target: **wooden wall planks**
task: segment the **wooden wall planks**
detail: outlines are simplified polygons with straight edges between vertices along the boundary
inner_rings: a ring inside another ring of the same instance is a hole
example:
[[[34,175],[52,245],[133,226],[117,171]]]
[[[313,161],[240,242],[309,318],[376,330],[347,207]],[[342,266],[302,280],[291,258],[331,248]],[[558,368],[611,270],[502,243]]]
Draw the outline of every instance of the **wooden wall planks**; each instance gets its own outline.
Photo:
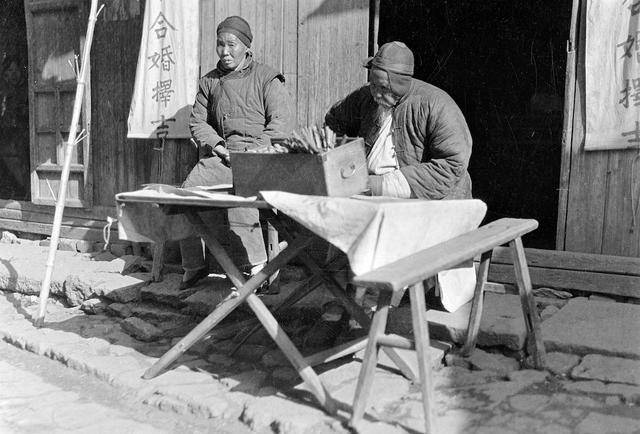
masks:
[[[298,123],[303,125],[322,122],[325,114],[331,105],[365,83],[367,79],[366,70],[361,66],[368,53],[369,15],[369,0],[350,0],[341,2],[326,0],[308,0],[299,2],[298,35]]]
[[[187,140],[167,140],[163,154],[152,149],[159,144],[157,140],[127,139],[127,122],[135,78],[135,73],[138,57],[138,49],[142,27],[142,15],[130,19],[114,21],[99,20],[96,26],[92,64],[92,95],[94,103],[92,107],[93,127],[92,159],[94,179],[94,200],[97,205],[110,206],[114,205],[114,195],[118,192],[137,189],[143,184],[151,182],[180,183],[186,176],[196,160],[196,151]]]
[[[563,153],[563,164],[570,166],[568,181],[568,192],[565,198],[561,192],[560,201],[566,200],[566,222],[560,214],[558,222],[558,236],[564,235],[564,239],[558,242],[558,246],[569,251],[636,257],[640,256],[640,215],[635,216],[638,227],[632,229],[635,210],[631,207],[640,201],[640,176],[635,174],[640,166],[633,163],[639,150],[584,151],[585,125],[585,46],[586,2],[582,0],[574,3],[574,8],[580,7],[580,15],[577,38],[576,91],[571,135],[570,154]]]
[[[284,72],[288,89],[296,106],[299,124],[321,122],[329,106],[366,81],[366,70],[360,66],[367,53],[369,17],[369,0],[239,0],[201,0],[201,76],[213,69],[218,61],[215,51],[216,27],[220,21],[229,15],[241,15],[250,23],[254,37],[253,48],[256,59]],[[92,164],[94,183],[94,205],[112,207],[117,192],[136,189],[146,182],[161,182],[179,184],[186,176],[197,159],[196,149],[186,140],[167,141],[162,155],[153,149],[157,141],[127,139],[127,122],[134,82],[143,17],[141,2],[139,14],[117,14],[107,20],[102,17],[96,24],[91,61],[92,75],[91,89],[92,101]],[[136,11],[135,0],[112,1],[120,5],[121,10]]]
[[[579,271],[587,271],[595,273],[602,273],[611,275],[616,274],[636,276],[640,277],[640,258],[583,253],[527,248],[525,250],[528,266],[533,267]],[[512,264],[511,251],[506,247],[499,247],[493,250],[492,259],[492,263],[501,264]]]
[[[584,152],[585,98],[585,21],[586,17],[585,8],[582,8],[580,22],[578,39],[576,96],[574,113],[573,132],[571,147],[571,172],[569,178],[569,185],[566,226],[565,245],[565,250],[592,253],[602,253],[602,224],[604,216],[606,181],[607,152]]]
[[[536,287],[548,287],[559,289],[577,290],[596,293],[609,294],[627,297],[640,298],[640,276],[614,275],[581,271],[547,268],[529,267],[532,284]],[[489,272],[489,281],[500,283],[515,283],[513,265],[491,264]]]

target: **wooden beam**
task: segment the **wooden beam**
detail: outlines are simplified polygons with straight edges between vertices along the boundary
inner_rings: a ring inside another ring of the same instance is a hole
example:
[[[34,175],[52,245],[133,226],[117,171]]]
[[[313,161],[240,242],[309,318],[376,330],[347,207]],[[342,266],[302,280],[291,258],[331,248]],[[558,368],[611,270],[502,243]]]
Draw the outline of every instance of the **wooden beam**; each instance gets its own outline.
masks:
[[[0,208],[0,218],[10,220],[14,220],[35,223],[51,224],[53,221],[53,213],[45,213],[26,211],[11,209]],[[88,228],[101,229],[106,225],[106,220],[93,220],[64,216],[62,222],[63,226]]]
[[[634,276],[618,274],[608,274],[604,273],[537,267],[529,267],[530,274],[532,282],[535,287],[544,286],[558,289],[573,290],[640,298],[640,276]],[[491,264],[489,271],[489,281],[501,283],[515,283],[513,265],[501,264]]]
[[[65,209],[64,216],[67,217],[75,217],[93,220],[106,220],[106,216],[116,216],[115,199],[114,202],[114,206],[92,206],[91,209]],[[37,205],[30,202],[22,201],[0,199],[0,209],[11,209],[16,210],[36,212],[53,215],[54,211],[54,208],[50,206]]]
[[[0,218],[0,230],[6,230],[49,235],[51,234],[53,225],[49,224]],[[60,236],[63,238],[67,238],[94,241],[103,241],[103,236],[102,229],[77,227],[66,226],[62,226]],[[112,229],[110,237],[110,242],[115,242],[119,241],[117,230]]]
[[[369,56],[374,56],[378,49],[378,40],[380,17],[380,0],[370,0],[369,5],[369,29],[368,52]]]
[[[564,250],[594,253],[599,254],[603,253],[603,237],[607,206],[617,210],[620,204],[609,202],[608,195],[610,178],[614,174],[608,173],[608,157],[617,151],[585,151],[584,146],[586,131],[586,86],[585,82],[586,72],[586,37],[585,33],[586,17],[586,2],[582,2],[581,6],[578,12],[579,18],[576,37],[576,76],[575,107],[573,113],[571,148],[571,165],[569,181],[569,189],[570,193],[567,199],[567,218],[565,226]]]
[[[640,258],[582,253],[564,251],[535,249],[529,248],[525,250],[528,266],[533,267],[587,272],[594,273],[617,274],[633,276],[640,276]],[[491,261],[494,264],[513,264],[511,254],[508,248],[504,247],[499,247],[494,249]]]
[[[571,150],[573,135],[573,125],[575,104],[576,88],[576,59],[577,23],[578,11],[580,4],[580,0],[573,0],[572,5],[570,29],[569,39],[567,41],[567,57],[564,98],[563,127],[563,131],[561,149],[561,163],[559,184],[558,211],[556,234],[556,249],[560,250],[564,250],[565,246],[565,232],[567,219],[569,188],[569,180],[571,172]]]

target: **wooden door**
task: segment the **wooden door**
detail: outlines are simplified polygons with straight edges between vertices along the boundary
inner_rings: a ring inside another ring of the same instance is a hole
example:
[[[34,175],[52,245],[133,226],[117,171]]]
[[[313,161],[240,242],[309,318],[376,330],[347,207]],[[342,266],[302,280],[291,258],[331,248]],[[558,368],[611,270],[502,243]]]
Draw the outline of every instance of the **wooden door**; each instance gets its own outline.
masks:
[[[59,187],[64,157],[64,145],[68,137],[76,89],[75,64],[81,62],[80,56],[87,25],[88,11],[84,0],[63,0],[51,1],[25,0],[25,8],[29,56],[29,96],[30,118],[31,178],[32,202],[43,205],[55,205]],[[75,146],[69,177],[66,206],[90,208],[92,201],[92,184],[89,164],[90,110],[90,84],[87,80],[85,91],[85,99],[77,137],[86,137]]]

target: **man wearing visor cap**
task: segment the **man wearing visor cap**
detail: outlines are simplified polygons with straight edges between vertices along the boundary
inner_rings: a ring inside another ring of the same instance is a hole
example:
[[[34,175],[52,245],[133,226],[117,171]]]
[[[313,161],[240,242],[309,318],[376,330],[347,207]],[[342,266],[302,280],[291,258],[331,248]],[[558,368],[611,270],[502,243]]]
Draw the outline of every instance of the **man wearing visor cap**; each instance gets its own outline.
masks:
[[[374,56],[365,61],[364,66],[370,70],[369,84],[353,92],[330,109],[325,118],[326,124],[338,134],[363,137],[365,142],[370,183],[372,194],[406,198],[443,199],[460,199],[471,198],[471,181],[467,170],[472,147],[472,139],[463,114],[450,96],[442,90],[432,85],[414,78],[414,59],[412,51],[402,42],[390,42],[383,45]]]

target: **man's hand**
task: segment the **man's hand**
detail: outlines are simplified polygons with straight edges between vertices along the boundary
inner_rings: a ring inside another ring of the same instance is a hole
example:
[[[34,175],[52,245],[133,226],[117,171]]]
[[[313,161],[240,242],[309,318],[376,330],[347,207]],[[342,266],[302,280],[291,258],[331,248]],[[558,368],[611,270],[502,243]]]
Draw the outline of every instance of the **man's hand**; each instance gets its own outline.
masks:
[[[225,142],[221,141],[216,145],[213,149],[216,155],[220,158],[221,158],[222,162],[229,167],[230,167],[230,155],[228,150],[225,146]]]
[[[384,177],[381,175],[370,175],[368,176],[369,180],[369,184],[372,197],[373,196],[381,196],[383,193],[383,181]]]
[[[387,196],[401,198],[408,198],[412,197],[412,190],[406,179],[400,170],[397,169],[381,175],[369,175],[369,183],[372,196]]]

